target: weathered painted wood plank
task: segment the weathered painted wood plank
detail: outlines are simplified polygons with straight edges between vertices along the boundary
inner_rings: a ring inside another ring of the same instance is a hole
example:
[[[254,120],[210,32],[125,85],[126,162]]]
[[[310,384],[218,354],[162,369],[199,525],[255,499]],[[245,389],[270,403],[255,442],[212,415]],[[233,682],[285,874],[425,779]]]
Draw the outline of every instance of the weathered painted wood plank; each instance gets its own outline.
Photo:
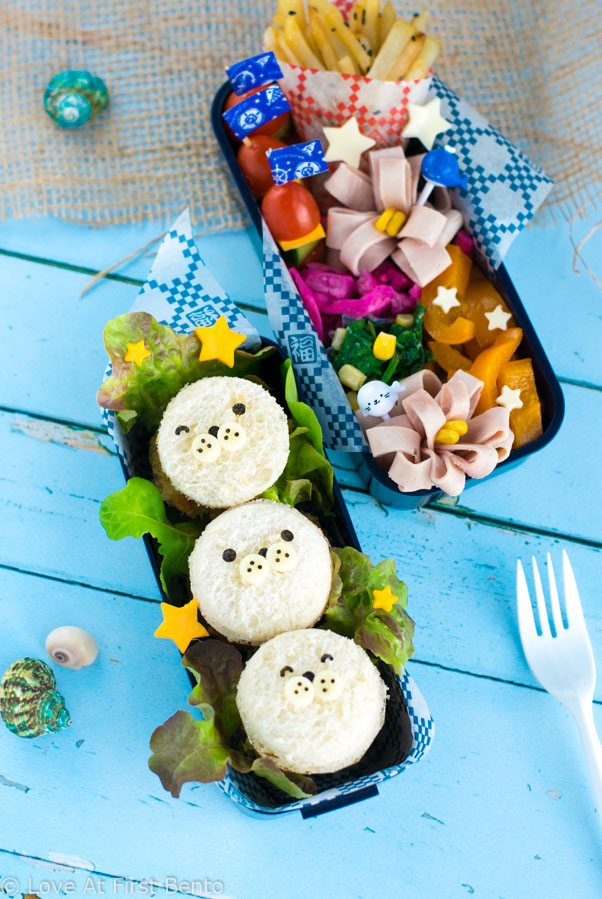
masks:
[[[594,644],[602,654],[602,615],[596,605],[602,552],[564,540],[515,531],[512,527],[486,525],[435,510],[407,513],[385,509],[364,493],[346,489],[345,496],[363,549],[375,560],[391,555],[410,589],[412,615],[421,627],[416,640],[418,658],[434,663],[530,683],[516,637],[514,607],[514,568],[517,555],[543,554],[549,548],[567,547],[574,559],[585,608],[591,622]],[[85,444],[86,434],[54,428],[52,442],[38,439],[21,415],[0,415],[0,455],[9,461],[0,484],[0,517],[4,537],[0,545],[0,563],[44,575],[158,600],[158,593],[142,543],[131,538],[110,543],[97,520],[101,498],[124,485],[117,458],[104,450],[108,438],[90,434],[91,449],[76,448],[73,444]]]
[[[598,350],[602,342],[602,318],[599,311],[599,291],[593,280],[584,272],[580,275],[573,273],[573,240],[576,244],[598,220],[593,213],[590,218],[575,223],[572,236],[568,222],[560,221],[553,228],[531,224],[515,241],[506,260],[507,267],[527,308],[546,351],[559,374],[566,378],[602,385],[602,370]],[[121,226],[98,229],[45,219],[23,222],[8,220],[0,223],[0,248],[101,270],[162,232],[159,224]],[[263,309],[259,247],[253,228],[235,232],[222,232],[198,237],[202,254],[218,278],[237,300]],[[601,281],[602,234],[599,230],[582,250],[583,257]],[[121,274],[142,279],[146,277],[152,257],[144,256],[120,269]],[[575,296],[579,298],[577,314],[569,299]]]
[[[138,286],[106,280],[90,294],[80,299],[79,294],[88,276],[58,268],[0,256],[0,277],[3,287],[0,297],[0,350],[2,354],[4,377],[0,379],[0,406],[95,427],[100,425],[99,411],[95,401],[96,390],[101,382],[107,361],[102,335],[105,323],[111,318],[129,310],[137,294]],[[249,313],[249,317],[262,333],[269,335],[266,315]]]
[[[457,499],[444,498],[441,504],[457,511],[493,517],[531,527],[559,532],[602,544],[602,523],[599,506],[592,505],[593,493],[600,492],[598,484],[600,419],[602,412],[602,395],[601,391],[564,384],[563,388],[566,404],[565,420],[559,433],[550,445],[527,459],[515,469],[474,484]]]
[[[134,879],[220,880],[227,896],[256,899],[280,895],[285,882],[287,899],[303,899],[315,895],[371,897],[398,894],[419,899],[436,892],[451,899],[469,894],[530,899],[534,896],[598,899],[600,887],[597,822],[577,735],[567,713],[550,698],[537,691],[419,665],[410,666],[436,718],[437,732],[432,753],[416,767],[380,787],[380,797],[305,822],[298,814],[258,822],[244,815],[215,787],[185,787],[180,801],[170,798],[147,768],[148,737],[154,726],[177,708],[185,708],[188,686],[174,646],[152,637],[158,610],[154,604],[3,572],[0,617],[14,637],[0,646],[2,666],[25,653],[43,656],[43,641],[49,628],[67,621],[84,625],[97,637],[101,651],[96,665],[78,672],[56,670],[59,684],[67,699],[74,723],[68,731],[31,741],[21,740],[0,728],[0,813],[2,820],[0,874],[21,876],[24,868],[7,853],[16,851],[43,864],[32,866],[41,879],[57,873],[44,863],[76,868],[80,884],[87,871]],[[291,877],[291,859],[299,859],[299,845],[313,862]]]

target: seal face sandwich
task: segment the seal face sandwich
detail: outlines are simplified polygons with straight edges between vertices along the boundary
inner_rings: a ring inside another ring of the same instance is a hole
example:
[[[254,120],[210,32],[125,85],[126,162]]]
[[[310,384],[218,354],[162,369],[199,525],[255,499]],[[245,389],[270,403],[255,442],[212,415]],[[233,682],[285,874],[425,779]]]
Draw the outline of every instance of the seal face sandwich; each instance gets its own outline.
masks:
[[[383,726],[387,693],[386,685],[365,650],[349,639],[327,630],[311,629],[283,633],[263,644],[246,664],[238,684],[237,703],[248,738],[259,753],[274,759],[283,770],[301,774],[332,773],[353,764],[362,758]]]
[[[258,383],[235,377],[208,377],[186,386],[169,403],[162,418],[157,437],[157,453],[161,469],[173,488],[201,506],[212,508],[227,508],[253,499],[273,484],[284,470],[289,452],[289,438],[287,416],[275,399]]]
[[[286,505],[268,500],[258,500],[225,511],[209,523],[197,541],[189,559],[191,587],[204,619],[221,634],[235,642],[259,644],[282,632],[311,626],[322,616],[330,593],[333,569],[328,542],[320,529],[297,510]]]

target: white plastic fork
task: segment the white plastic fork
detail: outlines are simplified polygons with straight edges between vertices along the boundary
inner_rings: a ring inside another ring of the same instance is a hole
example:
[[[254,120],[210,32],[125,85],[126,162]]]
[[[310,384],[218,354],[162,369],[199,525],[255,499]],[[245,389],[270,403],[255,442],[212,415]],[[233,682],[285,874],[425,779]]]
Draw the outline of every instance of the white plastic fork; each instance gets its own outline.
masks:
[[[593,718],[593,697],[596,678],[595,663],[587,631],[575,578],[567,553],[562,551],[566,628],[563,622],[552,562],[549,552],[546,557],[550,598],[555,636],[552,635],[545,599],[536,559],[532,557],[537,609],[541,634],[537,633],[527,582],[521,561],[517,560],[517,601],[519,632],[525,656],[532,672],[544,689],[566,706],[572,714],[578,726],[586,757],[598,814],[602,816],[602,749]]]

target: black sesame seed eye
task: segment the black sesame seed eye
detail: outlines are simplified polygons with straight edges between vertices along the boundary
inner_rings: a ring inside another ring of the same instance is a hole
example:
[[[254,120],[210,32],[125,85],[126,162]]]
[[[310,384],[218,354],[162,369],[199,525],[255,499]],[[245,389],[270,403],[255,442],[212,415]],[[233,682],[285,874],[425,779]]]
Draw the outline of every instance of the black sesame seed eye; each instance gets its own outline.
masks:
[[[209,427],[208,432],[211,435],[216,438],[217,438],[219,427],[214,425],[214,426]]]
[[[286,529],[281,532],[281,537],[283,541],[290,542],[294,540],[294,536],[292,532]]]
[[[178,436],[182,433],[189,433],[189,427],[185,425],[179,425],[175,430],[175,434]]]
[[[286,665],[281,669],[280,674],[281,677],[284,677],[287,672],[293,673],[293,669],[290,666]]]
[[[322,655],[321,660],[320,658],[321,663],[325,663],[328,659],[329,660],[333,661],[333,657],[330,653],[326,653]]]
[[[222,553],[222,559],[227,562],[233,562],[236,558],[236,553],[233,549],[229,548]]]
[[[232,411],[237,415],[242,415],[245,413],[246,409],[245,405],[241,403],[237,403],[232,407]]]

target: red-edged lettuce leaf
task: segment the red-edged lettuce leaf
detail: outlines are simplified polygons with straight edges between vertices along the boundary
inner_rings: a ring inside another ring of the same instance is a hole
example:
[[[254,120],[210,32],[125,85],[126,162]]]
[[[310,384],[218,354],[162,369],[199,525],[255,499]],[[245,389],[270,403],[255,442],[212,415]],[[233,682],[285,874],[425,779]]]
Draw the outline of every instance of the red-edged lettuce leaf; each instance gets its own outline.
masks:
[[[162,498],[156,486],[145,478],[133,477],[128,482],[125,488],[106,497],[101,504],[99,516],[101,523],[110,539],[118,540],[128,536],[139,538],[148,533],[157,539],[163,560],[161,567],[161,580],[163,588],[168,596],[170,583],[174,576],[188,573],[188,557],[192,551],[196,539],[202,531],[204,523],[198,520],[175,524],[168,520]]]
[[[412,643],[414,623],[405,610],[407,602],[407,586],[397,578],[394,561],[388,558],[373,566],[368,556],[350,547],[332,550],[341,563],[338,572],[340,584],[331,596],[330,604],[325,613],[323,626],[350,638],[392,667],[398,675],[415,650]],[[383,590],[387,585],[397,599],[390,612],[374,608],[373,590]]]
[[[286,359],[281,368],[287,405],[295,426],[289,438],[290,444],[289,454],[286,466],[276,483],[263,493],[264,498],[285,503],[294,506],[304,501],[311,501],[325,511],[333,506],[333,469],[324,452],[321,427],[315,414],[309,406],[299,400],[291,362]]]
[[[123,431],[126,432],[140,419],[151,433],[158,427],[165,407],[182,387],[203,377],[220,375],[244,377],[251,374],[257,375],[262,361],[275,351],[269,346],[253,354],[236,349],[234,367],[230,368],[220,361],[199,362],[200,344],[195,333],[181,334],[155,320],[153,316],[145,312],[133,312],[121,315],[108,322],[104,332],[104,343],[111,362],[112,371],[97,392],[97,401],[101,407],[116,411]],[[141,339],[151,354],[138,364],[125,361],[128,343],[138,343]]]
[[[152,754],[149,760],[149,767],[160,779],[164,788],[177,798],[186,782],[210,782],[225,778],[228,764],[243,773],[252,772],[268,780],[285,793],[296,799],[313,795],[317,788],[310,778],[282,771],[272,759],[256,756],[245,739],[236,702],[236,691],[243,665],[241,653],[232,645],[209,639],[190,646],[181,663],[193,673],[198,682],[188,700],[203,714],[203,720],[196,719],[191,713],[180,710],[154,731],[150,743]]]

